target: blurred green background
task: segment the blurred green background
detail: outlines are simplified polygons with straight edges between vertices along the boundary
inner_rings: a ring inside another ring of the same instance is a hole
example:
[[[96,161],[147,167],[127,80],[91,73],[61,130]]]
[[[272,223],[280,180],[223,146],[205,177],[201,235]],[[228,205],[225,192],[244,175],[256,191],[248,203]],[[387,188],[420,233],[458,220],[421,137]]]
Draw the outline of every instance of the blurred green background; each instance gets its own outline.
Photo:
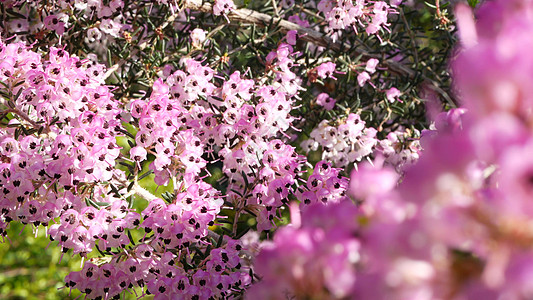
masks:
[[[0,299],[75,299],[80,293],[73,290],[69,297],[69,289],[62,288],[64,277],[71,271],[79,271],[81,260],[78,256],[72,258],[70,253],[65,254],[60,264],[61,251],[56,242],[52,242],[49,247],[45,249],[50,241],[45,235],[44,228],[40,228],[36,239],[29,224],[22,232],[23,224],[12,222],[8,230],[8,238],[0,246]]]
[[[64,288],[64,279],[71,271],[81,271],[81,259],[79,255],[72,256],[72,250],[61,257],[61,249],[56,241],[52,242],[45,235],[45,228],[40,225],[36,238],[32,228],[29,224],[24,228],[23,224],[13,221],[7,231],[9,239],[5,239],[4,243],[0,243],[0,300],[33,299],[44,299],[48,300],[63,299],[74,299],[81,295],[79,291],[74,289],[70,292],[68,288]],[[146,201],[136,199],[135,204],[142,210],[146,205]],[[121,299],[137,299],[134,293],[130,295],[127,291]],[[94,250],[87,256],[90,258],[98,256],[98,251]],[[137,288],[137,294],[141,295],[141,290]],[[152,299],[151,295],[142,299]],[[133,236],[139,235],[133,230]],[[79,299],[84,299],[82,295]]]

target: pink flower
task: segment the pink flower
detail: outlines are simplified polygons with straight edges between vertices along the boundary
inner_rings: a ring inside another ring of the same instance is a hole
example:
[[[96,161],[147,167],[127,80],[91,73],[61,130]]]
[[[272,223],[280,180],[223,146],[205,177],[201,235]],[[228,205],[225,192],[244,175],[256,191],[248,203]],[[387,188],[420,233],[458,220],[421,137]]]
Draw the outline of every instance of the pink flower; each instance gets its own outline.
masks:
[[[320,78],[324,79],[329,77],[335,79],[333,76],[333,74],[335,71],[336,64],[332,62],[331,62],[322,63],[322,64],[316,68],[317,74]]]
[[[358,228],[355,221],[357,214],[357,208],[348,200],[343,202],[326,206],[319,204],[311,205],[302,215],[302,225],[299,229],[294,226],[284,227],[277,232],[272,243],[264,243],[262,248],[256,259],[256,272],[263,278],[248,291],[249,296],[264,299],[282,299],[288,295],[297,295],[303,298],[314,296],[320,299],[331,299],[347,297],[352,291],[356,279],[354,266],[359,259],[359,242],[351,233]]]
[[[61,20],[59,16],[53,15],[51,15],[44,18],[44,23],[45,25],[48,29],[56,31],[57,35],[61,35],[64,33],[65,29],[65,23]]]
[[[286,36],[287,42],[288,44],[292,45],[296,45],[297,40],[298,38],[298,34],[296,30],[291,30],[289,31],[288,31]]]
[[[318,104],[322,106],[327,110],[331,110],[334,108],[336,101],[336,100],[330,97],[329,96],[327,93],[322,93],[318,95],[316,100],[317,104]]]
[[[137,146],[130,149],[130,157],[132,160],[140,162],[145,160],[147,156],[147,152],[144,147]]]
[[[370,75],[366,72],[362,72],[357,76],[357,80],[360,87],[363,87],[368,80],[370,80]]]
[[[215,3],[213,7],[213,14],[219,16],[228,14],[231,10],[235,9],[235,5],[232,0],[215,0]]]
[[[468,48],[477,44],[477,33],[475,24],[475,20],[473,15],[472,10],[468,5],[462,3],[458,3],[455,8],[455,14],[457,18],[460,40],[464,47]]]
[[[402,0],[390,0],[390,5],[393,6],[398,6],[404,1]]]
[[[533,206],[531,202],[531,195],[533,195],[533,156],[531,156],[533,148],[533,141],[530,140],[526,145],[515,147],[508,147],[507,151],[502,156],[500,165],[501,169],[498,178],[501,194],[504,199],[496,202],[499,207],[498,211],[507,213],[511,215],[523,216],[529,218],[533,215]]]
[[[350,188],[349,192],[358,199],[364,199],[377,196],[388,193],[394,189],[397,184],[399,177],[397,173],[392,169],[378,166],[383,163],[378,161],[374,166],[369,163],[361,164],[357,170],[353,170],[351,175]]]
[[[395,101],[402,102],[404,102],[398,98],[401,94],[401,92],[397,89],[393,87],[393,88],[388,89],[386,92],[386,96],[387,100],[391,103],[394,103]]]
[[[378,65],[379,61],[380,60],[372,58],[367,61],[365,68],[366,71],[371,74],[375,73],[377,65]]]
[[[305,15],[306,14],[302,13],[299,15],[295,15],[289,16],[288,20],[303,27],[308,27],[310,26],[309,21],[305,20]],[[293,1],[295,0],[291,0]],[[301,16],[303,17],[300,17]]]

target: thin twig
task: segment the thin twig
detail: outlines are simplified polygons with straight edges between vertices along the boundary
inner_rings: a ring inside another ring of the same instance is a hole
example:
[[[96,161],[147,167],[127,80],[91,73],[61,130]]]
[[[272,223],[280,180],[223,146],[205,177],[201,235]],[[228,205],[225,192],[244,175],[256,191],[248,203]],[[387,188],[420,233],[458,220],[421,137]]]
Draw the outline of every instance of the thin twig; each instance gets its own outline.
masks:
[[[441,12],[440,5],[440,0],[436,0],[436,2],[435,4],[437,16],[441,24],[444,25],[450,23],[450,20]]]
[[[273,7],[275,16],[278,17],[279,17],[279,12],[277,4],[275,0],[271,0],[271,3]]]
[[[10,109],[12,108],[1,111],[0,112],[0,116],[2,116],[2,118],[9,113],[12,113],[17,115],[25,121],[32,125],[35,129],[40,130],[38,129],[43,128],[43,132],[45,133],[49,133],[50,131],[49,127],[47,126],[42,126],[38,123],[34,121],[27,115],[23,112],[17,109]]]
[[[403,22],[405,26],[406,30],[409,35],[413,49],[413,51],[416,69],[418,69],[419,63],[418,51],[417,47],[416,38],[412,30],[411,29],[409,24],[405,16],[403,9],[400,9],[400,15]]]
[[[5,109],[7,110],[0,111],[0,115],[7,115],[8,113],[12,113],[17,115],[29,123],[35,128],[37,129],[41,127],[41,126],[34,121],[29,118],[26,114],[21,111],[17,109]]]

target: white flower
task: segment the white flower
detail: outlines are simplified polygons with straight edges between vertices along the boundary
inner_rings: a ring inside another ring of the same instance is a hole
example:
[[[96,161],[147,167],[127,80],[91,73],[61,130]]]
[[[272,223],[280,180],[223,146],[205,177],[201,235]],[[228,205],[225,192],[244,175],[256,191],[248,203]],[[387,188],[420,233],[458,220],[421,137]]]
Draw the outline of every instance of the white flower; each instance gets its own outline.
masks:
[[[110,19],[105,19],[101,21],[100,28],[101,31],[116,38],[117,37],[119,37],[121,28],[120,24]]]
[[[101,32],[98,28],[94,27],[87,30],[87,35],[86,42],[90,44],[92,44],[99,41],[102,37],[102,33]]]
[[[203,30],[199,28],[197,28],[193,30],[190,35],[192,41],[192,45],[195,47],[201,47],[206,38],[206,31]]]

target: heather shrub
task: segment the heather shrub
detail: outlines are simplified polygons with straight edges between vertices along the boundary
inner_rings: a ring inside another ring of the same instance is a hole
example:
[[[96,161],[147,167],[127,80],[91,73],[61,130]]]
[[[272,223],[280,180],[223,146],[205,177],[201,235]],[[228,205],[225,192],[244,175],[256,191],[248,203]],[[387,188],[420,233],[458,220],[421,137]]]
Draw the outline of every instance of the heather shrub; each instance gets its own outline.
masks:
[[[2,267],[8,271],[0,277],[0,293],[8,297],[112,299],[153,297],[157,299],[529,299],[533,292],[529,285],[532,234],[530,230],[531,162],[530,48],[533,4],[529,0],[461,1],[370,1],[366,0],[276,1],[189,0],[177,1],[65,1],[0,1],[0,228]],[[24,262],[9,263],[33,245],[44,249],[55,277],[36,288],[15,287],[29,272]]]

